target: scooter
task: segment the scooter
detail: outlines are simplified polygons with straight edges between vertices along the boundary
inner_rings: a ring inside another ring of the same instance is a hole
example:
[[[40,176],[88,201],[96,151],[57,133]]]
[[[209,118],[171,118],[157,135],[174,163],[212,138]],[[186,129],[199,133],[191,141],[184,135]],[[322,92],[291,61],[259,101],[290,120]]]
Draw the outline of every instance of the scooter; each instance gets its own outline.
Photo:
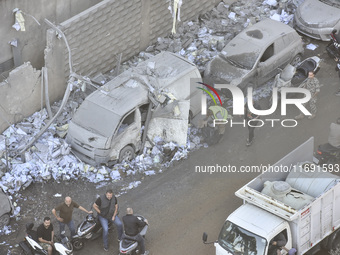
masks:
[[[26,226],[26,233],[25,240],[19,243],[19,245],[23,250],[25,255],[47,255],[48,253],[47,251],[42,248],[38,242],[38,238],[37,233],[33,228],[34,224],[32,223],[27,223]],[[53,254],[58,255],[72,255],[73,253],[73,248],[71,242],[69,242],[68,238],[62,234],[60,242],[58,242],[54,243],[53,252]]]
[[[340,59],[340,42],[337,38],[335,34],[336,33],[335,30],[333,30],[330,35],[331,36],[331,40],[329,44],[326,46],[326,50],[329,56],[334,59],[335,58],[336,58]]]
[[[315,56],[307,58],[301,62],[297,65],[296,70],[293,77],[291,81],[292,82],[292,86],[297,87],[303,83],[308,77],[309,72],[311,72],[311,71],[315,74],[316,74],[320,67],[321,60],[319,57]]]
[[[304,82],[305,82],[308,77],[308,73],[313,70],[314,74],[319,70],[321,60],[318,56],[314,56],[306,59],[301,62],[295,67],[290,64],[289,64],[278,74],[275,77],[273,85],[273,88],[278,88],[279,93],[280,92],[282,87],[298,87]],[[272,100],[272,98],[269,99]],[[298,95],[293,95],[296,96]]]
[[[318,56],[314,56],[306,59],[302,61],[295,67],[290,64],[287,65],[280,73],[275,76],[273,87],[281,88],[284,87],[297,87],[303,83],[308,77],[308,73],[312,70],[315,74],[319,69],[321,60]]]
[[[82,222],[78,225],[76,234],[72,238],[72,243],[74,250],[79,250],[83,248],[86,240],[94,240],[101,236],[102,236],[102,227],[98,219],[92,214],[88,214]],[[112,224],[113,223],[109,222],[109,230],[112,229]]]
[[[318,163],[316,164],[320,165],[327,164],[331,164],[340,163],[340,148],[335,147],[331,145],[328,143],[320,145],[319,145],[315,155],[316,159],[317,157]]]
[[[132,237],[123,234],[122,238],[119,244],[119,248],[120,252],[121,255],[126,254],[134,255],[138,253],[139,253],[138,248],[138,242]],[[148,225],[146,225],[140,230],[139,234],[140,234],[144,239],[148,228]],[[142,216],[138,215],[139,220],[143,221],[146,219]]]

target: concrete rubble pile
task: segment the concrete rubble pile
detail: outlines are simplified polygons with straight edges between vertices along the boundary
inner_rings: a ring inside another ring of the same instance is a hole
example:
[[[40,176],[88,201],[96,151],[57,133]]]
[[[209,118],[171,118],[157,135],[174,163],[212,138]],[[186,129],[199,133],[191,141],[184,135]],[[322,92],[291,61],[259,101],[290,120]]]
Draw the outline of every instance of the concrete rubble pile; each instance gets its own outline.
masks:
[[[72,95],[63,113],[57,120],[38,140],[33,147],[21,155],[16,155],[46,123],[48,115],[45,109],[37,112],[22,122],[8,128],[0,137],[0,185],[8,194],[13,194],[27,187],[33,182],[46,182],[53,180],[58,182],[84,178],[99,185],[104,181],[109,182],[121,179],[126,176],[132,177],[137,174],[151,175],[156,174],[156,169],[161,172],[172,165],[174,161],[186,158],[189,152],[202,146],[207,147],[202,141],[199,130],[191,125],[188,130],[188,141],[186,146],[178,146],[173,143],[165,143],[159,137],[153,141],[155,146],[151,148],[147,148],[131,162],[118,164],[111,168],[105,166],[95,167],[88,165],[78,160],[72,153],[69,146],[65,143],[64,138],[67,132],[68,123],[74,112],[86,96],[78,89]],[[164,38],[159,38],[156,44],[148,47],[145,51],[123,64],[119,70],[123,71],[157,54],[161,51],[169,51],[178,53],[197,65],[201,73],[203,73],[205,64],[220,52],[225,45],[237,34],[245,28],[269,16],[287,23],[291,21],[292,15],[281,8],[276,1],[267,0],[263,2],[255,0],[225,0],[208,13],[201,15],[195,20],[183,23],[177,28],[177,33],[170,37]],[[133,181],[121,190],[124,192],[139,185],[141,181]],[[264,86],[258,94],[262,95],[270,92],[269,86]],[[56,112],[60,105],[60,102],[53,106],[52,110]],[[10,229],[5,228],[2,233],[10,234]],[[16,206],[16,214],[20,213],[20,207]]]
[[[86,164],[78,160],[71,152],[68,144],[64,140],[67,130],[67,120],[73,115],[69,112],[65,111],[64,120],[60,117],[57,123],[49,128],[38,140],[33,147],[24,154],[25,162],[24,164],[20,157],[16,154],[23,145],[40,130],[40,128],[47,119],[47,113],[45,109],[36,113],[23,122],[13,125],[4,132],[0,137],[0,148],[5,154],[6,148],[6,139],[8,147],[8,163],[4,156],[2,159],[2,166],[0,186],[7,192],[12,194],[26,188],[33,182],[45,182],[52,179],[59,182],[72,179],[85,178],[92,182],[97,183],[104,181],[109,181],[121,179],[121,174],[130,175],[146,171],[146,175],[150,175],[154,173],[150,169],[157,166],[166,168],[171,165],[172,161],[181,159],[186,157],[190,148],[199,146],[194,143],[189,141],[187,146],[178,147],[175,143],[165,143],[160,139],[153,142],[158,146],[150,149],[146,149],[143,154],[139,155],[132,162],[126,163],[116,164],[112,169],[106,166],[98,167],[94,167]],[[191,134],[189,135],[197,142],[199,138]],[[6,165],[9,164],[10,170],[6,172]],[[76,104],[74,100],[70,105]]]
[[[237,1],[233,0],[224,0],[215,8],[211,11],[197,17],[197,19],[192,21],[181,23],[177,29],[177,33],[165,38],[158,38],[156,45],[149,46],[146,50],[125,63],[121,69],[125,70],[157,54],[161,51],[168,51],[180,54],[195,64],[196,64],[201,73],[203,73],[206,63],[216,56],[232,38],[245,28],[259,21],[269,17],[278,20],[287,24],[291,24],[293,19],[294,4],[287,5],[285,1],[267,0],[263,1],[249,0],[251,1],[241,0]]]

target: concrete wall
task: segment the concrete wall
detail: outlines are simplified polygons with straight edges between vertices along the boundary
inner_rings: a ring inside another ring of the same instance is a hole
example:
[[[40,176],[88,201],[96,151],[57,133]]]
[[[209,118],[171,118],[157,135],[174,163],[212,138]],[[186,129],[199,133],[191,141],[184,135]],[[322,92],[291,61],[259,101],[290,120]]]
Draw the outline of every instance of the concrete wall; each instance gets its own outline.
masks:
[[[41,108],[41,71],[34,69],[29,62],[22,65],[11,72],[9,77],[6,82],[0,83],[0,95],[1,99],[0,106],[0,131],[2,132],[11,124],[20,121],[25,117],[29,116],[37,110]],[[35,109],[35,111],[31,110]]]
[[[117,0],[104,0],[69,19],[63,22],[58,26],[66,36],[71,47],[73,68],[76,73],[87,76],[93,75],[100,72],[104,73],[114,68],[120,53],[122,53],[122,61],[127,60],[148,46],[156,42],[157,38],[165,36],[171,33],[172,23],[172,17],[168,9],[169,3],[164,0],[131,0],[127,1]],[[13,37],[17,37],[23,41],[22,48],[24,62],[31,60],[33,67],[42,67],[41,59],[43,55],[40,51],[40,46],[45,44],[46,37],[45,60],[45,64],[48,69],[49,93],[51,103],[62,98],[65,91],[67,79],[69,74],[68,59],[68,53],[63,39],[58,38],[54,30],[48,28],[47,37],[43,32],[48,26],[42,21],[46,17],[57,24],[62,13],[65,17],[70,14],[69,8],[75,12],[75,6],[81,1],[80,8],[84,2],[88,6],[97,1],[83,0],[63,1],[63,5],[57,0],[34,0],[34,4],[24,4],[27,0],[16,1],[8,0],[0,1],[0,11],[5,10],[7,18],[4,19],[6,30],[1,24],[0,35],[5,35],[6,39],[0,39],[0,52],[6,52],[5,57],[0,56],[0,60],[10,58],[11,54],[4,42]],[[20,80],[8,78],[6,82],[0,85],[0,133],[9,126],[5,120],[18,121],[40,109],[41,99],[40,85],[35,87],[36,80],[27,80],[23,75]],[[181,21],[191,20],[199,14],[211,10],[221,0],[184,0],[181,10]],[[17,32],[11,27],[14,23],[14,16],[11,10],[17,7],[28,13],[34,14],[45,29],[41,29],[32,19],[26,18],[26,32]],[[15,91],[17,98],[31,96],[30,100],[20,101],[13,101],[13,104],[21,104],[16,111],[10,110],[12,106],[7,103],[2,103],[5,95],[13,95],[13,89],[20,86],[20,90]],[[35,70],[31,68],[31,75],[35,76]],[[33,87],[37,88],[31,93]],[[20,37],[25,33],[26,37]],[[0,17],[1,22],[4,17]]]
[[[157,38],[170,34],[172,27],[172,17],[168,9],[169,3],[164,0],[131,0],[123,2],[118,0],[105,0],[64,22],[60,24],[60,28],[66,36],[72,52],[72,59],[74,71],[80,74],[87,76],[94,75],[98,73],[104,73],[114,68],[120,53],[122,53],[122,61],[127,60],[148,46],[156,42]],[[67,78],[69,74],[68,54],[65,44],[61,43],[61,39],[57,39],[54,31],[50,31],[50,33],[46,57],[46,62],[49,72],[49,84],[54,87],[65,87]],[[191,20],[199,14],[211,10],[220,0],[184,0],[181,9],[181,21]],[[65,57],[56,61],[55,57],[62,55]]]
[[[14,39],[18,40],[17,54],[20,54],[22,63],[30,61],[35,68],[39,69],[43,66],[44,60],[43,52],[46,45],[46,31],[48,27],[44,22],[44,18],[46,18],[53,22],[58,23],[65,21],[65,20],[98,3],[101,0],[16,0],[0,0],[0,63],[0,74],[10,66],[13,65],[13,49],[8,42]],[[15,17],[12,10],[18,8],[24,12],[25,24],[26,31],[23,32],[15,30],[12,26],[15,22]],[[40,24],[39,26],[29,14],[36,18]],[[7,72],[4,74],[7,76]]]

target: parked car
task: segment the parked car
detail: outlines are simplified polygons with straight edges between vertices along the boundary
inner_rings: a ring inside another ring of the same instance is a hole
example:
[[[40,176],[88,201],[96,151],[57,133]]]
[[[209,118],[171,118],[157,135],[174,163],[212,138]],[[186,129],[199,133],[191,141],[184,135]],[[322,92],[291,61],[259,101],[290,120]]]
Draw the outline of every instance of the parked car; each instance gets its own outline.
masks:
[[[296,10],[294,18],[294,26],[297,31],[312,38],[324,41],[328,41],[331,40],[330,34],[334,28],[335,29],[340,30],[340,0],[305,0]]]
[[[10,220],[10,216],[14,211],[14,209],[11,201],[8,196],[4,193],[4,192],[0,187],[0,229],[3,229],[3,227],[9,224]]]
[[[171,127],[163,122],[163,126],[167,126],[167,130],[156,130],[171,138],[173,133],[180,133],[180,124],[184,122],[187,126],[188,120],[198,114],[201,109],[201,94],[197,83],[193,83],[195,89],[190,89],[193,81],[202,82],[201,74],[194,64],[176,54],[168,52],[163,52],[137,65],[138,66],[124,72],[87,97],[76,111],[70,123],[66,140],[71,146],[74,153],[83,161],[92,165],[111,164],[124,161],[130,161],[135,157],[135,153],[142,149],[144,133],[150,135],[154,118],[173,119],[176,125]],[[158,101],[161,97],[165,99],[158,108],[150,110],[150,102]],[[178,99],[179,112],[174,116],[172,107]],[[180,118],[184,114],[187,118]],[[169,130],[173,127],[177,130]]]
[[[270,79],[280,72],[288,63],[295,65],[300,62],[304,51],[301,37],[297,33],[293,28],[278,21],[269,19],[265,19],[245,29],[230,41],[221,52],[221,53],[208,63],[204,75],[204,79],[206,83],[229,84],[237,86],[243,89],[249,85],[256,86],[262,84]]]

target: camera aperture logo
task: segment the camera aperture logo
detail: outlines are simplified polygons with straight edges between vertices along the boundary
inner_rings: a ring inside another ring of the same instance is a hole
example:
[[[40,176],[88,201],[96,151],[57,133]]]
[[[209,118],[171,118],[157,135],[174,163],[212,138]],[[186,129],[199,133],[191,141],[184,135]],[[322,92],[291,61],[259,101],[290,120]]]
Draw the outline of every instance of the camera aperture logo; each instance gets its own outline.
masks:
[[[268,116],[276,111],[278,104],[278,95],[280,92],[281,100],[281,116],[287,116],[287,105],[295,105],[304,115],[308,116],[313,115],[306,109],[305,105],[311,98],[311,94],[308,89],[292,87],[283,87],[279,93],[277,88],[273,88],[272,95],[272,104],[269,109],[263,110],[255,109],[253,99],[253,87],[247,87],[247,98],[245,98],[242,90],[236,86],[225,84],[215,84],[214,88],[207,84],[200,82],[196,82],[203,85],[212,91],[213,91],[219,100],[221,106],[217,105],[215,98],[209,90],[203,88],[197,87],[207,93],[212,99],[215,105],[208,108],[213,114],[213,126],[217,125],[228,124],[227,118],[230,118],[229,123],[231,127],[236,125],[261,127],[265,125],[265,123],[270,123],[272,127],[279,122],[284,127],[295,127],[299,123],[294,119],[277,119],[271,118],[261,119],[257,119],[255,125],[250,119],[247,124],[245,119],[244,121],[240,122],[233,121],[233,119],[228,116],[228,111],[222,105],[221,98],[215,89],[228,89],[231,93],[233,101],[232,102],[232,107],[233,115],[244,115],[246,110],[258,116]],[[201,115],[207,115],[207,96],[202,93],[201,104]],[[288,98],[287,95],[291,95],[296,94],[305,95],[301,98]],[[247,102],[248,109],[245,109],[245,102]]]
[[[228,111],[223,106],[222,101],[219,95],[215,89],[211,86],[207,84],[201,82],[197,82],[197,83],[205,86],[213,92],[217,97],[221,106],[217,105],[215,98],[209,90],[200,87],[196,87],[202,90],[208,94],[212,99],[214,103],[214,105],[209,107],[209,109],[212,113],[213,117],[213,126],[215,127],[216,124],[227,124],[228,122],[227,117],[228,119]],[[206,108],[207,110],[207,102],[206,98],[203,93],[202,96],[202,102],[201,100],[202,106],[202,115],[206,115],[207,113]]]

